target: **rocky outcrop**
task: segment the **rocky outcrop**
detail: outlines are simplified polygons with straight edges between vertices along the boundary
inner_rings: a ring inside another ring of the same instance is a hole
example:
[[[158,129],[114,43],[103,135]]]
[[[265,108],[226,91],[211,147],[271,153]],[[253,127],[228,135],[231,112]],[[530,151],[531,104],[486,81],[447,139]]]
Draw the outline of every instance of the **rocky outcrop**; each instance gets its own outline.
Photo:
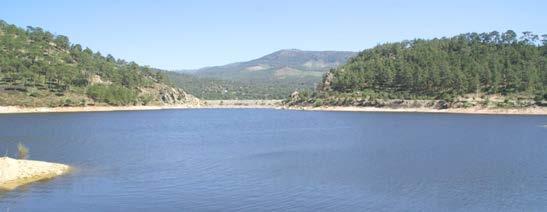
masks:
[[[154,84],[156,85],[149,87],[139,89],[141,91],[139,96],[147,98],[150,98],[150,102],[164,105],[183,104],[193,106],[198,106],[203,104],[201,100],[197,98],[192,95],[187,93],[183,89],[176,88],[162,84]]]
[[[110,81],[104,80],[98,75],[93,75],[89,77],[88,80],[91,85],[102,84],[106,85],[110,85],[113,83]]]
[[[294,102],[294,101],[298,101],[300,97],[299,94],[299,92],[297,91],[293,91],[295,92],[291,93],[290,98],[290,100]]]
[[[317,85],[316,90],[320,92],[327,91],[332,91],[332,86],[331,88],[332,81],[334,78],[333,72],[332,71],[328,71],[323,77],[322,81]]]
[[[180,89],[178,88],[169,87],[165,88],[162,88],[159,92],[161,102],[162,102],[166,104],[199,104],[200,100],[192,95],[191,95]]]

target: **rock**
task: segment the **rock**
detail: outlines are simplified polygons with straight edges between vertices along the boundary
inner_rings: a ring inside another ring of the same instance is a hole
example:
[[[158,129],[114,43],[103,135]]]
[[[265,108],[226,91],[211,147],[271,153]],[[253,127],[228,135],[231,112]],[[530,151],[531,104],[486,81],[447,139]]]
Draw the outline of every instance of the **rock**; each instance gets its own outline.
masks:
[[[113,83],[109,81],[106,81],[102,80],[102,78],[98,75],[93,75],[89,77],[88,80],[89,81],[91,85],[101,84],[110,85]]]
[[[179,104],[184,104],[194,106],[198,106],[203,104],[201,100],[187,93],[181,89],[172,87],[165,85],[156,83],[152,87],[140,88],[140,96],[152,96],[152,101],[158,103],[166,105]]]
[[[318,89],[317,90],[327,91],[331,91],[332,89],[331,87],[332,81],[334,78],[334,76],[332,72],[329,72],[325,74],[322,82],[318,85]]]
[[[291,100],[297,100],[299,97],[299,92],[298,91],[294,91],[290,96]]]
[[[436,103],[435,108],[438,109],[448,109],[450,106],[450,104],[444,100],[440,100]]]

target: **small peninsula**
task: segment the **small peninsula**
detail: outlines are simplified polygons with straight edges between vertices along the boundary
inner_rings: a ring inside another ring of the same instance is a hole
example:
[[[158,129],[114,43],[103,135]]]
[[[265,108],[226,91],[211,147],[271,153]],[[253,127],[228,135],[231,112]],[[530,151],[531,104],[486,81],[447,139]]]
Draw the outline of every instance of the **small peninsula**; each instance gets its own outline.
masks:
[[[62,164],[39,161],[29,160],[20,160],[7,157],[0,157],[0,190],[12,190],[19,186],[30,183],[59,176],[67,173],[71,170],[70,166]]]

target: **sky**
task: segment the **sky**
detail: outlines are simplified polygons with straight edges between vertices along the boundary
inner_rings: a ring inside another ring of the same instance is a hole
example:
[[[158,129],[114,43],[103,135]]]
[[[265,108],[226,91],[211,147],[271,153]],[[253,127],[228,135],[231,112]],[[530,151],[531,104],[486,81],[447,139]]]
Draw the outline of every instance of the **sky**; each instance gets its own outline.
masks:
[[[547,0],[494,1],[465,0],[451,1],[419,0],[415,1],[317,0],[233,0],[229,1],[197,0],[64,0],[3,0],[0,4],[0,19],[20,27],[39,26],[53,33],[68,36],[72,43],[78,43],[97,51],[140,64],[169,70],[192,69],[254,59],[281,49],[360,51],[382,43],[418,38],[430,38],[455,35],[468,32],[481,32],[513,30],[517,32],[531,31],[537,34],[547,34]]]

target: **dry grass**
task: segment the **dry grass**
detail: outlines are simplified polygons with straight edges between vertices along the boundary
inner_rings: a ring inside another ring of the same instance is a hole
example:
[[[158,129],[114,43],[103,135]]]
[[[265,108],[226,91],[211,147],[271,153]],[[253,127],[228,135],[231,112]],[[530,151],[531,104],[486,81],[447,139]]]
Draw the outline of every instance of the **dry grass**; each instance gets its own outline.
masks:
[[[20,143],[19,142],[17,146],[18,152],[18,158],[21,159],[27,159],[29,154],[29,149],[27,147]]]

